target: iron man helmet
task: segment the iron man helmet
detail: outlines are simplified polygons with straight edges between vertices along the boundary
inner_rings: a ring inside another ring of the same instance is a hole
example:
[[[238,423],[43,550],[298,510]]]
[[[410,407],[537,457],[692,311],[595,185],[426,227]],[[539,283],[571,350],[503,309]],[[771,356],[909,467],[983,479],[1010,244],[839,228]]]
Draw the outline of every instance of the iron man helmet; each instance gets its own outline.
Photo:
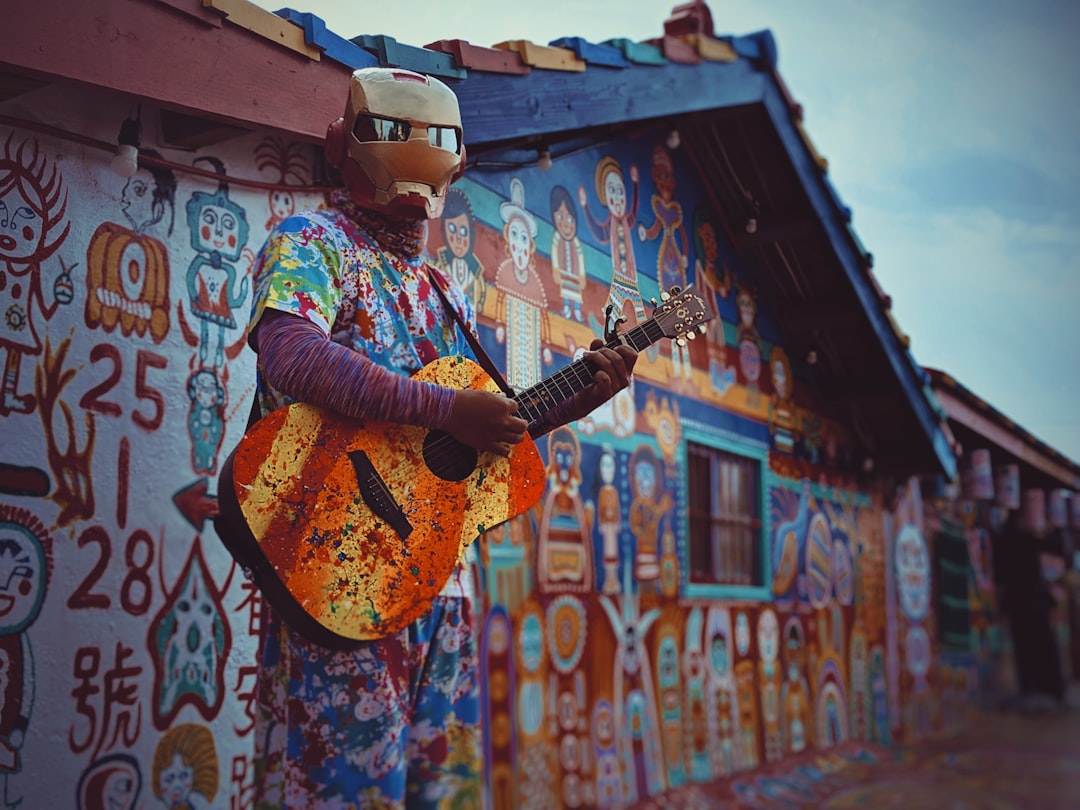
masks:
[[[340,169],[351,194],[358,204],[393,214],[423,218],[436,218],[441,215],[448,186],[463,173],[465,162],[461,118],[457,98],[447,85],[437,79],[404,69],[379,67],[357,70],[352,74],[345,116],[331,125],[327,135],[327,158],[330,163]]]

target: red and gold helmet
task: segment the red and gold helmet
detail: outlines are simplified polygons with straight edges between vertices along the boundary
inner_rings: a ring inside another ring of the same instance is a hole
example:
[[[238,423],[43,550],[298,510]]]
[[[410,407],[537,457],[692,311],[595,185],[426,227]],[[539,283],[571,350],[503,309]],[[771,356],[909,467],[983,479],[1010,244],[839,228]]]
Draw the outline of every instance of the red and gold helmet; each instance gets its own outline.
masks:
[[[328,162],[340,170],[351,195],[359,205],[399,216],[434,219],[441,215],[448,186],[464,173],[465,159],[460,112],[456,96],[442,81],[404,69],[379,67],[356,70],[351,77],[349,97],[344,117],[332,123],[327,133],[326,150]]]

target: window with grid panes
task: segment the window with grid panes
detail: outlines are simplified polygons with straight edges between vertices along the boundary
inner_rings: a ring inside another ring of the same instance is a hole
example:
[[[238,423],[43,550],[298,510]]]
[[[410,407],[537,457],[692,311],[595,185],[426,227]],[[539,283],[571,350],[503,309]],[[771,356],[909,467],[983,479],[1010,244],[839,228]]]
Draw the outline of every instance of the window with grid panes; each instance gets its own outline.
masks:
[[[759,587],[764,584],[762,549],[762,464],[760,460],[692,441],[687,443],[687,476],[689,547],[689,582],[695,584]]]

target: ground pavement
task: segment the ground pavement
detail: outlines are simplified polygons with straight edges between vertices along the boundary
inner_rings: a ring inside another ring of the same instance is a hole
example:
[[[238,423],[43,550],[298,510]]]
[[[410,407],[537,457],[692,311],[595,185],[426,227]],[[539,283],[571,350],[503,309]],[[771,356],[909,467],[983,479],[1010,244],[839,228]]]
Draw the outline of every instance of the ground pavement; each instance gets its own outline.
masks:
[[[783,760],[775,766],[741,774],[722,782],[670,790],[667,794],[634,804],[630,810],[713,810],[719,808],[773,810],[796,808],[914,808],[918,810],[1037,810],[1080,809],[1080,708],[1034,713],[1000,711],[978,715],[964,729],[915,744],[892,747],[852,743]]]

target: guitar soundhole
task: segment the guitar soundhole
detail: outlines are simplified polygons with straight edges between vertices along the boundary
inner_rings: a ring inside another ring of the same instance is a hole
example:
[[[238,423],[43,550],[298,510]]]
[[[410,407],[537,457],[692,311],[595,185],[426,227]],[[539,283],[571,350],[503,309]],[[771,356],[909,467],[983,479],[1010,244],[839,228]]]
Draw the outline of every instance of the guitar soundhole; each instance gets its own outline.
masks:
[[[443,480],[456,482],[464,480],[475,470],[478,458],[476,450],[456,440],[444,431],[432,430],[427,435],[424,442],[423,451],[424,462],[432,473]]]

